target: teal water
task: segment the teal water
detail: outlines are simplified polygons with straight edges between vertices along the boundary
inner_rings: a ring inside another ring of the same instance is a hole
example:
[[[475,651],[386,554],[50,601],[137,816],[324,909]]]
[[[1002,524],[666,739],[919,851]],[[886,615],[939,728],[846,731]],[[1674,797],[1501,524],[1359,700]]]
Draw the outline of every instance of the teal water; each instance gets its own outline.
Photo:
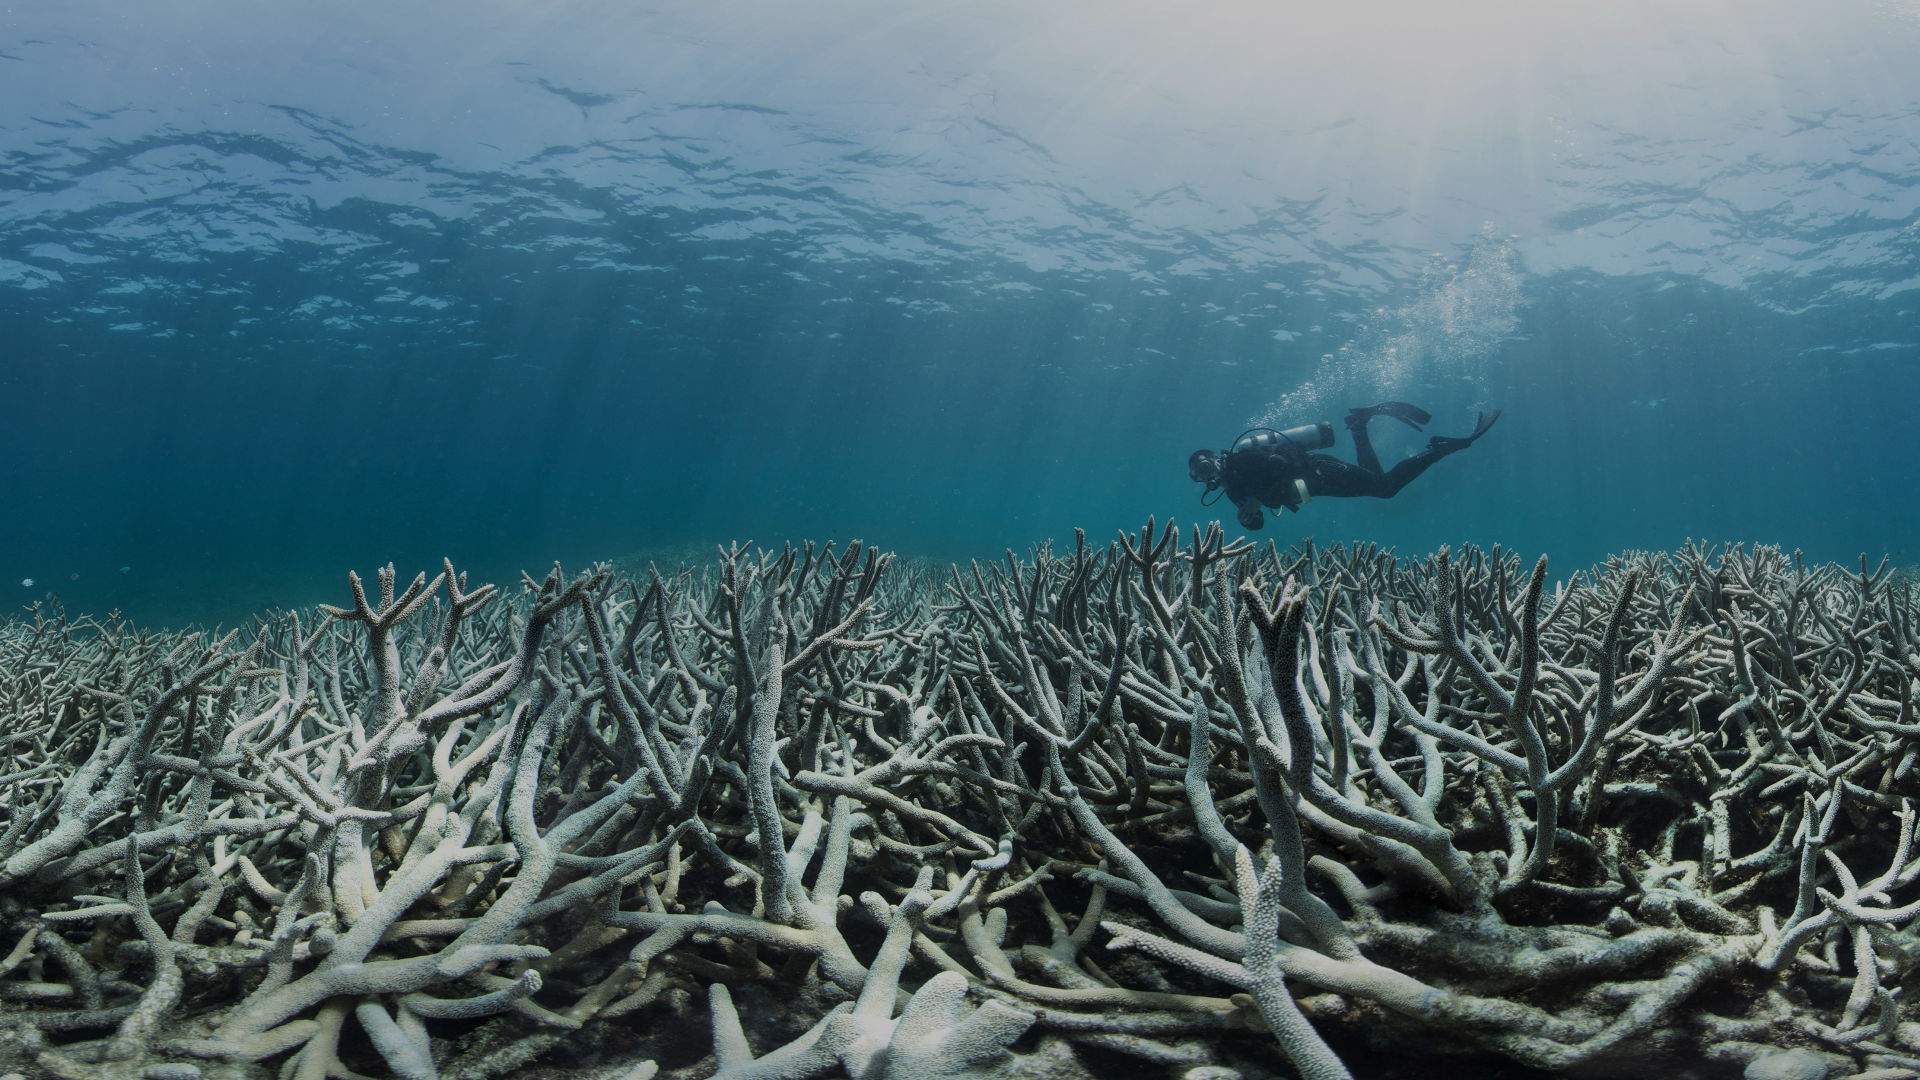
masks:
[[[1433,432],[1465,434],[1479,409],[1506,410],[1493,434],[1387,502],[1319,500],[1261,533],[1280,541],[1373,539],[1414,553],[1461,540],[1547,553],[1563,574],[1621,550],[1708,540],[1778,543],[1820,559],[1920,561],[1920,367],[1920,9],[1901,3],[1526,5],[1029,5],[481,3],[292,7],[216,3],[14,5],[0,24],[0,599],[124,611],[143,621],[230,620],[258,606],[341,599],[348,568],[433,568],[443,555],[493,581],[529,568],[738,539],[862,539],[910,554],[956,558],[1159,520],[1208,521],[1184,460],[1254,424],[1338,420],[1347,407],[1398,396],[1434,411]],[[1419,438],[1379,429],[1388,463]]]

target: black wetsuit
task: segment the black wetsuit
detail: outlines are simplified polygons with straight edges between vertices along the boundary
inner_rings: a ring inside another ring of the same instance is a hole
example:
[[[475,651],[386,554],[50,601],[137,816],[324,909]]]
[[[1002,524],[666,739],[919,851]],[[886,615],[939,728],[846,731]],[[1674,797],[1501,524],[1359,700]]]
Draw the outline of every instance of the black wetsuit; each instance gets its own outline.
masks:
[[[1304,480],[1308,497],[1362,497],[1391,498],[1437,461],[1472,444],[1499,415],[1498,411],[1483,415],[1472,436],[1461,438],[1435,436],[1426,447],[1384,471],[1367,434],[1367,424],[1384,410],[1380,407],[1353,411],[1346,424],[1354,439],[1357,463],[1350,463],[1325,453],[1306,452],[1290,446],[1257,446],[1231,452],[1221,458],[1219,480],[1226,497],[1237,506],[1242,525],[1259,529],[1264,523],[1259,507],[1281,507],[1298,512],[1303,500],[1295,480]],[[1422,423],[1427,419],[1423,412],[1418,414]]]

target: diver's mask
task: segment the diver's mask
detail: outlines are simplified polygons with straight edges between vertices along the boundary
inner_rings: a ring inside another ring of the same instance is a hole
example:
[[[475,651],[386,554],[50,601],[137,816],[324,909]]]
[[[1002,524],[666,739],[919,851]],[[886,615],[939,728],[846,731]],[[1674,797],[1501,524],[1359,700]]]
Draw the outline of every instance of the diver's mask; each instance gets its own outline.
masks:
[[[1189,459],[1189,476],[1194,482],[1206,484],[1206,488],[1202,495],[1202,506],[1211,505],[1205,497],[1221,489],[1221,464],[1219,455],[1211,450],[1201,449],[1194,452]]]
[[[1196,482],[1207,484],[1210,489],[1219,485],[1220,461],[1218,455],[1212,450],[1200,449],[1190,455],[1188,466],[1190,479]]]

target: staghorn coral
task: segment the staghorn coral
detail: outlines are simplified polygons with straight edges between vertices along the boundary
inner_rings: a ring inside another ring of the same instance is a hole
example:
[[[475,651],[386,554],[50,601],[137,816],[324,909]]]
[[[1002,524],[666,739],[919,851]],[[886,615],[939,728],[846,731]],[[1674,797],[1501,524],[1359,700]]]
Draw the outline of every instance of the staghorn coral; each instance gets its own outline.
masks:
[[[1342,1077],[1360,1044],[1451,1048],[1559,1073],[1727,1076],[1787,1067],[1893,1078],[1920,1069],[1920,1029],[1901,1012],[1920,978],[1920,861],[1913,850],[1920,608],[1884,570],[1813,567],[1771,548],[1635,553],[1559,582],[1497,549],[1406,560],[1368,547],[1282,552],[1149,525],[1111,545],[936,571],[862,548],[726,549],[706,568],[528,578],[512,603],[456,574],[350,583],[351,606],[269,616],[216,642],[38,611],[0,635],[0,1072],[67,1077],[491,1078],[563,1058],[613,1075],[931,1077],[1057,1070],[1070,1046],[1096,1071],[1116,1053],[1155,1063]],[[773,986],[786,1012],[743,1021],[735,1000]]]

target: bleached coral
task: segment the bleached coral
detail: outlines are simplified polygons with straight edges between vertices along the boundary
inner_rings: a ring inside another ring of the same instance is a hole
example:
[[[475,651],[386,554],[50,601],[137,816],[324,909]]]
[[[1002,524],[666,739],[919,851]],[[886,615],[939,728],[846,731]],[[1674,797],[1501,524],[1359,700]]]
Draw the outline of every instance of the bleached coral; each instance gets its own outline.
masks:
[[[1765,547],[1636,554],[1561,582],[1499,550],[1403,560],[1370,548],[1282,552],[1148,527],[1109,546],[936,572],[863,549],[727,550],[705,569],[529,578],[512,604],[456,575],[350,584],[351,606],[270,617],[217,642],[41,613],[0,633],[0,1073],[109,1078],[277,1069],[283,1076],[485,1080],[561,1052],[634,1076],[714,1035],[712,1058],[681,1075],[916,1079],[1014,1072],[1065,1045],[1162,1063],[1279,1065],[1318,1079],[1345,1076],[1354,1033],[1562,1070],[1649,1067],[1704,1076],[1798,1045],[1851,1070],[1920,1068],[1904,1001],[1915,991],[1920,864],[1913,849],[1920,608],[1880,570],[1815,567]],[[736,997],[767,986],[811,1028],[756,1058]]]

